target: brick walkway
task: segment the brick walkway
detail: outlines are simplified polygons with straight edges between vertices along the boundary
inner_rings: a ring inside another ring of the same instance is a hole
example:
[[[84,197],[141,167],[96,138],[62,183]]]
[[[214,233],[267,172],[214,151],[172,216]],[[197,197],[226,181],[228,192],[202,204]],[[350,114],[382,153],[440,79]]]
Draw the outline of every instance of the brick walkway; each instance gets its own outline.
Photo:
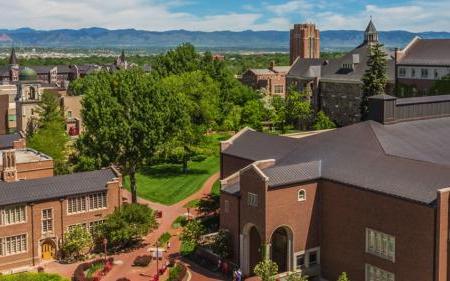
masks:
[[[144,268],[132,266],[133,260],[140,255],[148,254],[147,249],[152,247],[161,234],[167,231],[173,235],[170,241],[172,246],[164,255],[164,262],[169,256],[179,257],[180,242],[178,238],[179,230],[172,229],[171,225],[174,220],[179,216],[186,213],[186,209],[182,206],[192,200],[201,198],[208,195],[211,191],[213,185],[219,177],[219,173],[216,173],[207,180],[199,191],[178,203],[171,206],[167,206],[142,199],[138,199],[139,203],[146,204],[155,210],[161,210],[163,214],[162,218],[158,219],[159,225],[158,229],[149,234],[144,240],[145,247],[126,253],[114,255],[114,260],[123,263],[114,266],[108,275],[101,280],[104,281],[115,281],[119,278],[126,277],[133,281],[146,281],[150,280],[150,276],[156,275],[156,261],[152,261],[150,265]],[[194,265],[186,264],[190,270],[192,277],[191,281],[198,281],[221,280],[220,276],[217,276],[206,270]],[[70,278],[74,270],[78,264],[64,265],[55,262],[44,265],[45,272],[53,272]],[[128,191],[124,190],[123,195],[130,202],[131,195]],[[142,276],[143,273],[147,276]],[[165,281],[165,278],[160,279]]]

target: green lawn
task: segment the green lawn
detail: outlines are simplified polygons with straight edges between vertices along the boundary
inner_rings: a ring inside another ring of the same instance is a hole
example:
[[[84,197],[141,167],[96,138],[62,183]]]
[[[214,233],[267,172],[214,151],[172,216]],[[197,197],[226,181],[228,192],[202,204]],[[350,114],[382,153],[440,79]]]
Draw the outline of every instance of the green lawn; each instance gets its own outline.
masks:
[[[213,174],[219,170],[219,157],[214,155],[215,156],[211,156],[200,162],[193,162],[189,163],[189,171],[187,174],[183,174],[181,170],[181,165],[171,164],[163,164],[152,167],[145,168],[137,174],[138,196],[149,200],[153,202],[158,202],[167,205],[172,205],[186,198],[200,189],[205,181]],[[125,185],[128,189],[129,186],[129,180],[126,178]]]
[[[211,191],[211,194],[216,195],[220,195],[220,182],[218,179],[214,184]]]
[[[69,280],[55,274],[39,273],[21,273],[17,274],[0,276],[0,281],[69,281]]]

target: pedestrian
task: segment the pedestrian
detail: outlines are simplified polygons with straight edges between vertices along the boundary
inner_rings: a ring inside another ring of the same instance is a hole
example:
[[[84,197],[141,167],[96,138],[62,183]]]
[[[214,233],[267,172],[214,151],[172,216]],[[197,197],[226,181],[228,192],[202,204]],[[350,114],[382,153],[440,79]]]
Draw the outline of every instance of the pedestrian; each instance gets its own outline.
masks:
[[[221,271],[222,269],[222,263],[221,259],[218,259],[218,271]]]
[[[237,272],[237,276],[236,281],[241,281],[242,279],[242,272],[240,268],[238,268]]]

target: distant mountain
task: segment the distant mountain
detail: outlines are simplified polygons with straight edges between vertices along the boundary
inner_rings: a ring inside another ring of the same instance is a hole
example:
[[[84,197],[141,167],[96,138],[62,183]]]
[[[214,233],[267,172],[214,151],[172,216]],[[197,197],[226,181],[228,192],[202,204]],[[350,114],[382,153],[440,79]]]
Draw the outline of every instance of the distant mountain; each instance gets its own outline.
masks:
[[[81,47],[94,48],[105,47],[128,48],[163,48],[172,47],[184,42],[189,42],[201,48],[224,49],[263,50],[288,50],[289,38],[289,31],[248,31],[235,32],[227,31],[205,32],[178,30],[159,32],[137,30],[133,29],[113,30],[95,27],[76,30],[66,29],[44,31],[27,28],[12,30],[0,30],[0,45],[12,44],[23,47],[59,47],[66,48]],[[362,42],[363,32],[352,30],[321,31],[321,45],[324,50],[335,50],[351,48]],[[450,38],[450,32],[431,32],[415,33],[404,31],[388,31],[380,33],[380,40],[388,47],[402,47],[410,41],[416,35],[425,38]]]

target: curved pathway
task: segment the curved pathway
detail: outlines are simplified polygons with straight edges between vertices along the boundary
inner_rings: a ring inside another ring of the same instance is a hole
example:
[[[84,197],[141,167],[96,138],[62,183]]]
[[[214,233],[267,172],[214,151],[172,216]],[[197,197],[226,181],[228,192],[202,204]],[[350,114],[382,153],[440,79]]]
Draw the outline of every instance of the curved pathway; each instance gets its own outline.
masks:
[[[192,200],[199,199],[209,195],[215,182],[219,179],[219,173],[215,173],[206,180],[198,191],[187,198],[173,205],[168,206],[153,202],[141,198],[137,199],[139,203],[147,205],[153,209],[162,211],[162,218],[158,220],[159,225],[157,229],[144,238],[144,244],[145,246],[131,252],[114,255],[115,262],[120,261],[121,264],[115,265],[111,271],[101,280],[108,281],[115,281],[119,278],[126,277],[133,281],[147,280],[151,280],[150,276],[156,275],[156,261],[153,260],[148,267],[141,268],[132,266],[134,259],[138,256],[148,254],[147,249],[155,244],[156,240],[165,232],[169,232],[173,235],[170,241],[172,246],[164,255],[165,259],[169,255],[178,256],[180,245],[178,237],[180,230],[172,229],[171,224],[177,217],[186,213],[186,208],[183,208],[184,205]],[[217,280],[223,280],[223,279],[195,265],[186,264],[190,270],[192,275],[192,280],[198,281]],[[76,265],[62,265],[55,262],[45,266],[46,271],[60,274],[67,277],[71,277]],[[131,193],[123,188],[122,196],[129,202],[131,201]],[[165,281],[165,278],[160,279]]]

